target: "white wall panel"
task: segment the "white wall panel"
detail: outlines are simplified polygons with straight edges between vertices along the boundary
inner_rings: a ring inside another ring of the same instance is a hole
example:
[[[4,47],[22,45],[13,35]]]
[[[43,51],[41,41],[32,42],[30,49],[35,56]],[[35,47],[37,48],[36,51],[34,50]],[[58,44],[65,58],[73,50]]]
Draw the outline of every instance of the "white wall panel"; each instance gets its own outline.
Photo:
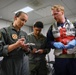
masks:
[[[42,31],[42,32],[46,37],[46,34],[50,26],[51,25],[44,25],[44,27]]]
[[[32,28],[30,26],[26,26],[26,25],[22,27],[22,30],[26,32],[27,34],[31,32],[32,32]]]
[[[2,20],[0,20],[0,29],[4,27],[5,27],[9,26],[11,22],[6,21]]]

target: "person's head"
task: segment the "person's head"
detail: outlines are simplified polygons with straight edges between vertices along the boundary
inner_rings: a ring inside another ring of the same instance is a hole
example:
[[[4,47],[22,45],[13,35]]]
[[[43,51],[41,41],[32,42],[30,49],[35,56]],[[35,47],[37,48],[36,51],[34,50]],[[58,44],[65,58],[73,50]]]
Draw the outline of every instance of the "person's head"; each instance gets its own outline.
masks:
[[[64,7],[60,5],[55,5],[51,8],[52,14],[52,15],[57,22],[60,22],[64,17]]]
[[[43,27],[43,23],[40,21],[38,21],[34,23],[33,27],[33,31],[35,35],[39,35],[40,34]]]
[[[27,21],[28,20],[28,16],[27,13],[25,13],[21,11],[20,11],[16,13],[14,17],[14,24],[13,25],[18,28],[20,29]]]

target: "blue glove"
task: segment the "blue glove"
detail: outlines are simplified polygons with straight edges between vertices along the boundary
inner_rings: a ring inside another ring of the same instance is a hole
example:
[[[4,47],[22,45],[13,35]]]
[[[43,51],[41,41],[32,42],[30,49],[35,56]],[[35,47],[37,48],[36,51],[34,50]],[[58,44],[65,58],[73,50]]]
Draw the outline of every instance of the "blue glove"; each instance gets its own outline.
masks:
[[[76,40],[75,39],[71,41],[65,46],[66,49],[70,49],[75,47],[76,45]]]
[[[58,49],[64,49],[65,48],[64,44],[63,44],[60,42],[53,42],[53,46]]]

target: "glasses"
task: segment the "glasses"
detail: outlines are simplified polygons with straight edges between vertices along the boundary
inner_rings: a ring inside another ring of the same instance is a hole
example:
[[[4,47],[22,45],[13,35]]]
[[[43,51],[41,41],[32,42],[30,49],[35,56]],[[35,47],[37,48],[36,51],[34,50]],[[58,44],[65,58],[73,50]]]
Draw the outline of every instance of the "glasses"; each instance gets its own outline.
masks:
[[[56,13],[52,14],[52,16],[55,16],[59,14],[60,13]]]

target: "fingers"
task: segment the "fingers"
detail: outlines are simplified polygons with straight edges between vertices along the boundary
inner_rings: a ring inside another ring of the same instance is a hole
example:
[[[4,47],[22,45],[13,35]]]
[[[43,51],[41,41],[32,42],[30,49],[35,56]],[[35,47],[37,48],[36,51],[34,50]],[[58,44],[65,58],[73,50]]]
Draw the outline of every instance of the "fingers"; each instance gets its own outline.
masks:
[[[38,50],[36,48],[33,48],[32,52],[33,54]]]
[[[21,38],[21,39],[18,40],[20,41],[25,41],[25,38]]]
[[[20,47],[24,46],[25,42],[25,38],[20,38],[22,39],[18,39],[18,41],[16,43],[17,46]]]

